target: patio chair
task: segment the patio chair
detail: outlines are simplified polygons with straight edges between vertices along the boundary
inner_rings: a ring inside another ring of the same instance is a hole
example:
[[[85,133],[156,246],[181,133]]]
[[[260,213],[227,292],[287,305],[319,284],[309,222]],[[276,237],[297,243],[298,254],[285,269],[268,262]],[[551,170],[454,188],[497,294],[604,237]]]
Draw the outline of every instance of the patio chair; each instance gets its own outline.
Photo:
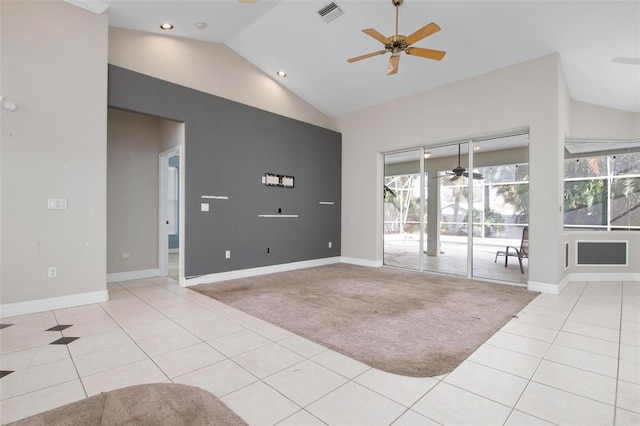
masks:
[[[521,244],[519,248],[512,246],[507,246],[505,251],[497,251],[494,262],[496,264],[498,256],[505,256],[505,269],[508,265],[508,260],[509,256],[513,256],[518,258],[519,263],[522,275],[524,271],[522,263],[522,258],[528,258],[528,227],[524,227],[522,233],[522,237]]]

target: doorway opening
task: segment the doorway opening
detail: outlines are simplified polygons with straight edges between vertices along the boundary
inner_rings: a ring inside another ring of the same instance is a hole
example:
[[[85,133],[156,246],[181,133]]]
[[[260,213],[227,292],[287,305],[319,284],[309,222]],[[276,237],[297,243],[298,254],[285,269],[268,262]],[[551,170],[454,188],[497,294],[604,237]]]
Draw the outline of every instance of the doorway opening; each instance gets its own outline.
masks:
[[[168,277],[184,285],[184,256],[183,231],[184,205],[183,201],[184,193],[184,174],[182,150],[183,145],[179,145],[159,153],[159,186],[158,208],[159,212],[158,231],[158,251],[159,275]]]
[[[528,250],[523,250],[523,234],[528,232],[529,211],[528,200],[528,133],[472,140],[432,147],[423,147],[407,151],[384,154],[383,252],[385,265],[517,284],[526,285],[528,278]]]
[[[185,123],[178,122],[115,108],[108,108],[107,155],[107,282],[113,282],[162,276],[168,276],[169,244],[166,210],[175,211],[170,221],[173,226],[172,239],[177,239],[177,248],[184,247],[183,237],[184,221],[178,219],[184,217],[184,141]],[[179,282],[184,281],[182,277],[184,252],[181,254],[177,267],[172,269],[172,276]],[[173,190],[173,209],[168,208],[167,203],[170,173],[177,188]],[[170,157],[175,170],[169,173]]]

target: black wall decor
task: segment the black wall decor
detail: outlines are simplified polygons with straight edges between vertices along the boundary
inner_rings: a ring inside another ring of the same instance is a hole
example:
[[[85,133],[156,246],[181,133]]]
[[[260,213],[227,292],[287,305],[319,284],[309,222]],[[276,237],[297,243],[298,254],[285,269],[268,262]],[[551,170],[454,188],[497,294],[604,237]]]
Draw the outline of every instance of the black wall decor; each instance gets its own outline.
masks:
[[[341,137],[339,133],[115,66],[109,65],[109,107],[142,113],[185,123],[184,171],[185,175],[185,277],[331,257],[340,255],[341,219]],[[295,176],[295,186],[280,191],[263,185],[265,170],[277,171],[285,176]],[[210,212],[200,211],[201,197],[210,193],[229,197],[221,202],[211,203]],[[293,212],[297,217],[290,218],[283,215],[259,217],[274,212]],[[225,258],[225,251],[230,251],[230,258]]]
[[[294,188],[294,177],[292,176],[281,175],[266,173],[264,177],[263,183],[268,186],[275,186],[289,188]]]

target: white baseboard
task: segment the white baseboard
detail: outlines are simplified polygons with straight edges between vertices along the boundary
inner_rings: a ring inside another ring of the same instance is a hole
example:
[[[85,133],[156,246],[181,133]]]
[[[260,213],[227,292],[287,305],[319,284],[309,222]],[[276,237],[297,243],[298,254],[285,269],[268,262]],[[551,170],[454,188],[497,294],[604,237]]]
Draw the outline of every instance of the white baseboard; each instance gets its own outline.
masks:
[[[273,273],[282,272],[338,263],[342,262],[340,257],[324,258],[304,261],[261,267],[210,274],[200,276],[186,279],[184,285],[186,287],[196,285],[249,277]]]
[[[559,285],[558,283],[559,292],[558,294],[562,293],[562,292],[571,281],[571,276],[572,275],[568,274],[560,281]]]
[[[532,291],[537,291],[542,293],[553,294],[560,294],[561,290],[560,288],[560,284],[543,283],[543,282],[528,281],[527,290]]]
[[[343,263],[347,263],[360,266],[373,267],[375,268],[384,266],[383,265],[383,261],[381,260],[377,260],[377,261],[365,259],[346,257],[341,257],[341,262]]]
[[[604,282],[613,281],[640,282],[640,274],[634,273],[569,273],[560,282],[559,284],[554,284],[530,281],[528,282],[527,289],[533,291],[537,291],[550,294],[560,294],[570,282]]]
[[[143,270],[124,272],[107,274],[107,282],[109,283],[123,281],[148,278],[155,277],[159,277],[159,269],[154,269]]]
[[[35,313],[84,305],[104,302],[108,301],[108,292],[105,288],[105,290],[87,293],[76,294],[72,295],[14,303],[0,305],[0,317],[2,318]]]

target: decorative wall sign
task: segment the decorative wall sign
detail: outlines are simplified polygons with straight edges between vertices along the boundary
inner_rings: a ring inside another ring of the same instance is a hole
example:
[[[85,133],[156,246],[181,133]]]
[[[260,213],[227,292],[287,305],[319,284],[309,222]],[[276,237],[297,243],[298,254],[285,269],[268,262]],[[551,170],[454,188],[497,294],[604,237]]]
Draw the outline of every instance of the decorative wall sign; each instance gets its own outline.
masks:
[[[290,188],[294,188],[294,177],[292,176],[281,175],[266,173],[263,177],[263,183],[268,186],[276,186]]]

